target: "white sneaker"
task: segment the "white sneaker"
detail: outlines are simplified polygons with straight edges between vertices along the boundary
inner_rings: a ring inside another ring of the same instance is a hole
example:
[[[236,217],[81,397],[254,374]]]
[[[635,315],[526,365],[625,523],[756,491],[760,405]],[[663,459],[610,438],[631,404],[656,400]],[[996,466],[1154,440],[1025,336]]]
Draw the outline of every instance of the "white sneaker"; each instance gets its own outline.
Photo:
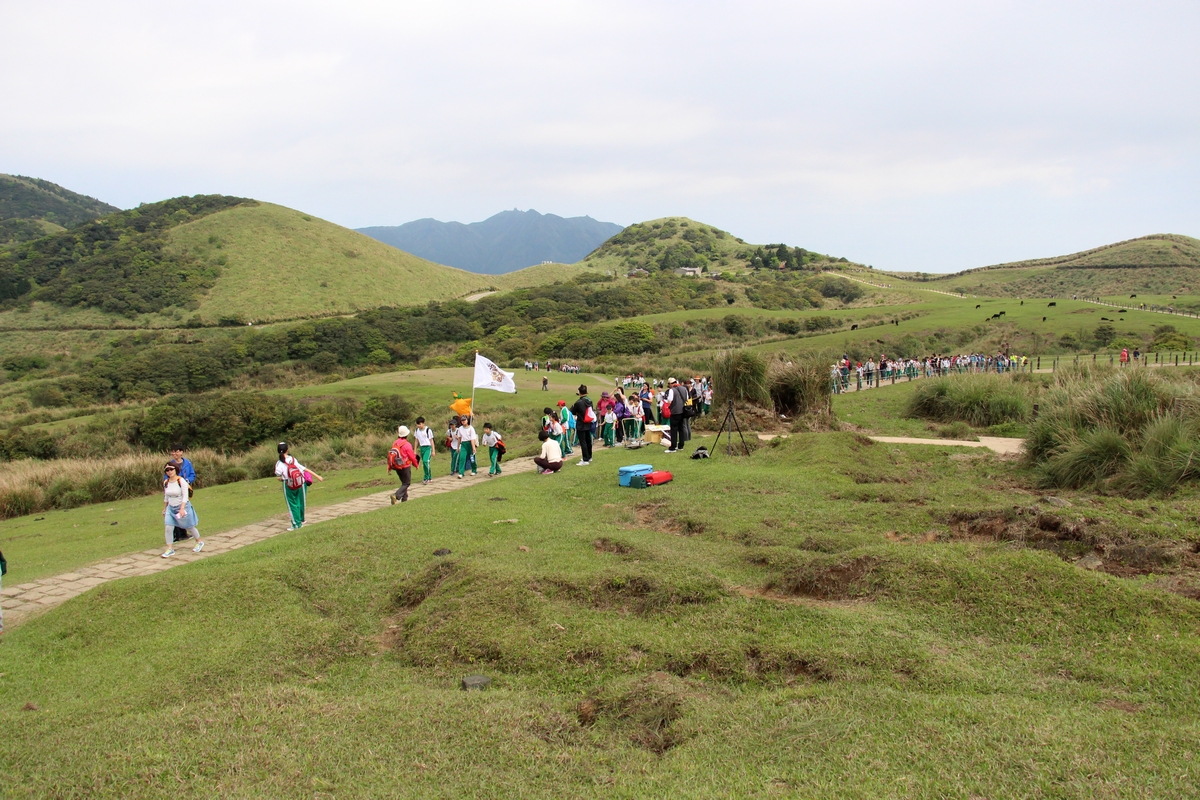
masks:
[[[168,558],[174,555],[175,551],[171,549],[161,554],[161,557]]]
[[[585,466],[590,465],[590,461],[580,461],[575,465],[580,466]]]
[[[202,551],[204,547],[204,541],[199,541],[196,546],[192,549],[194,553],[198,553]]]

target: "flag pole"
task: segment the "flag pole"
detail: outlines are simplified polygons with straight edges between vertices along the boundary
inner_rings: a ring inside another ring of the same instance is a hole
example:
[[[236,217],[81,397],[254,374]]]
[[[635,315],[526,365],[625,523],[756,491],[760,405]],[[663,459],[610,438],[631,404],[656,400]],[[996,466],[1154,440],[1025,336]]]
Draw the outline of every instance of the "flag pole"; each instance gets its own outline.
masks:
[[[477,360],[479,351],[475,350],[476,361],[472,368],[472,385],[471,408],[470,416],[472,425],[473,425],[476,416],[474,403],[475,391],[475,368],[477,364]]]

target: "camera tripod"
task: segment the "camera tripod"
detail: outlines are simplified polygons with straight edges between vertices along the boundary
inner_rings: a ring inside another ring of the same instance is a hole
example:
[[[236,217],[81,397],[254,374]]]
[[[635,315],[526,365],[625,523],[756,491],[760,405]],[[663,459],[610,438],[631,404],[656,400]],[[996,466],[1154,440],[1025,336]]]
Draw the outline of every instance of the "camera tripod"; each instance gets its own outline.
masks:
[[[733,455],[733,448],[732,437],[734,430],[738,433],[746,457],[750,455],[750,450],[745,441],[744,436],[736,419],[735,409],[733,400],[729,400],[726,414],[716,438],[711,452],[715,455],[722,434],[728,430],[727,443],[727,455]]]

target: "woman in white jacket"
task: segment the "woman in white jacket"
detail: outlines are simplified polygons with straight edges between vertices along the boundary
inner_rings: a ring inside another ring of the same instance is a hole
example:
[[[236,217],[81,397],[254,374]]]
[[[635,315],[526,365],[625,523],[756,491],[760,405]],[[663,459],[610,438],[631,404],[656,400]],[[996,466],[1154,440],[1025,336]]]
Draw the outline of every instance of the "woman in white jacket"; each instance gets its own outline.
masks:
[[[192,552],[200,553],[204,546],[198,528],[198,517],[189,499],[189,486],[186,480],[179,475],[175,461],[169,461],[165,466],[164,471],[167,476],[164,487],[164,517],[166,550],[161,556],[167,558],[173,555],[174,531],[176,526],[186,529],[189,537],[197,540]]]

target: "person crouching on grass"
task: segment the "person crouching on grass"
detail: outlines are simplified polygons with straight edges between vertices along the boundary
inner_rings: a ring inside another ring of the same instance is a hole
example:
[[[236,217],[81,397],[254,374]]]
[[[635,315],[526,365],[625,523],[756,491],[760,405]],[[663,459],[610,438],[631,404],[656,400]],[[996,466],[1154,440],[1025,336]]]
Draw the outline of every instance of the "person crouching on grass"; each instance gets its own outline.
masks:
[[[482,438],[482,444],[489,448],[490,466],[488,476],[492,477],[500,475],[501,471],[500,463],[506,450],[500,433],[494,430],[491,423],[485,423],[483,428],[484,434]]]
[[[388,471],[397,471],[401,484],[400,488],[390,498],[391,505],[395,505],[397,501],[402,503],[408,501],[408,491],[411,484],[412,467],[418,462],[417,456],[407,438],[410,434],[409,428],[402,425],[397,430],[398,436],[388,453]]]
[[[305,479],[301,479],[298,486],[289,485],[289,479],[297,470],[302,475],[311,474],[314,479],[323,482],[323,477],[309,470],[288,454],[288,446],[286,442],[280,442],[277,447],[278,459],[275,465],[275,475],[283,483],[285,498],[291,521],[291,525],[288,530],[297,530],[305,524],[306,491],[307,485]]]
[[[186,529],[189,537],[195,539],[197,543],[193,548],[193,552],[200,553],[204,546],[198,530],[198,515],[189,500],[187,481],[180,476],[175,461],[165,464],[164,471],[167,477],[164,489],[164,506],[163,513],[165,532],[166,551],[162,555],[163,559],[174,555],[174,528],[178,526]]]
[[[538,437],[542,444],[541,453],[533,459],[543,475],[556,473],[562,468],[562,452],[558,443],[546,430],[539,432]]]
[[[418,417],[416,421],[416,428],[413,432],[417,445],[420,463],[423,468],[423,484],[428,484],[432,481],[431,462],[432,458],[435,454],[434,441],[434,436],[431,429],[427,426],[424,417]]]

